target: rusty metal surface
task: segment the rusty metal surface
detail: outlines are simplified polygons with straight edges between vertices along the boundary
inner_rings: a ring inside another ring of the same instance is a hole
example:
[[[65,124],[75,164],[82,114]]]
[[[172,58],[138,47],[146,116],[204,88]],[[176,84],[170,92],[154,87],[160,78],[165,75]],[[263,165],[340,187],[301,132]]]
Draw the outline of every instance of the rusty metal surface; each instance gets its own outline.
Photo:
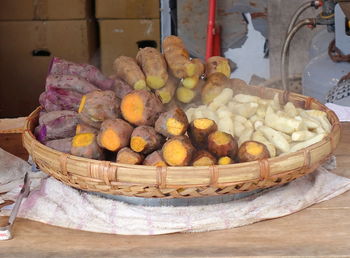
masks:
[[[264,37],[267,33],[267,0],[221,0],[217,2],[217,16],[216,21],[221,27],[221,39],[222,53],[229,48],[239,47],[246,41],[247,25],[242,15],[242,12],[251,12],[253,19],[253,24],[255,28],[263,33]],[[177,3],[178,29],[178,35],[183,39],[185,44],[193,56],[204,58],[205,54],[206,34],[208,11],[208,0],[178,0]]]

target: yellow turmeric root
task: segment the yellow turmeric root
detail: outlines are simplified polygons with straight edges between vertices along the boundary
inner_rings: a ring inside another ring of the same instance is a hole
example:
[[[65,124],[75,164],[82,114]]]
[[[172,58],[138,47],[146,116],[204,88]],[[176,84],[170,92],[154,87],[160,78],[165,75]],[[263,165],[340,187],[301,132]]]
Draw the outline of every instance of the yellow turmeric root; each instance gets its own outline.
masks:
[[[206,148],[208,144],[208,136],[213,132],[217,131],[218,128],[216,123],[212,120],[207,118],[198,118],[200,119],[196,119],[191,122],[189,127],[188,134],[190,138],[194,145],[198,148]]]
[[[104,155],[103,156],[103,151],[98,145],[96,139],[96,135],[92,133],[81,133],[73,137],[72,142],[71,150],[71,154],[82,157],[87,158],[100,160],[103,159]]]
[[[149,87],[153,89],[159,89],[163,87],[166,83],[168,79],[167,66],[165,60],[163,56],[157,49],[151,47],[147,47],[139,50],[137,54],[136,59],[138,63],[141,67],[146,77],[146,82]]]
[[[138,90],[132,92],[128,94],[122,99],[121,106],[121,112],[124,119],[132,124],[137,126],[142,125],[148,125],[153,126],[155,121],[163,110],[163,105],[159,98],[153,93],[146,90]]]
[[[184,45],[184,44],[180,38],[175,36],[169,36],[164,39],[163,44],[163,49],[166,61],[173,75],[177,78],[184,78],[193,76],[195,74],[196,66],[189,58],[189,54]]]
[[[142,164],[143,158],[143,156],[139,153],[135,152],[129,148],[127,147],[125,147],[119,150],[116,158],[116,162],[119,163],[135,165]]]
[[[111,151],[117,151],[124,147],[129,145],[130,138],[133,128],[130,124],[125,121],[121,119],[108,119],[103,122],[100,129],[97,140],[99,145],[101,147]]]
[[[207,151],[203,150],[199,150],[199,151],[195,153],[193,158],[192,161],[192,166],[208,166],[215,165],[217,162],[216,158],[211,154]]]
[[[231,158],[234,158],[237,152],[238,148],[238,144],[236,140],[230,134],[220,131],[215,131],[208,136],[208,150],[213,154],[218,157],[227,156]]]
[[[159,133],[166,137],[177,136],[185,134],[187,130],[189,123],[187,117],[185,113],[182,109],[178,108],[174,108],[170,110],[161,114],[155,123],[155,130]]]
[[[143,165],[151,166],[155,166],[162,167],[167,166],[162,156],[160,151],[155,151],[153,152],[147,156],[146,157],[143,162]]]
[[[134,129],[131,135],[130,146],[133,151],[138,152],[145,154],[148,154],[160,148],[164,142],[164,138],[159,134],[156,131],[153,127],[149,126],[139,126]]]
[[[169,139],[163,146],[162,150],[162,154],[163,158],[168,165],[173,166],[185,166],[189,164],[192,158],[193,154],[195,150],[191,143],[191,142],[188,137],[183,135],[184,136],[176,136]]]
[[[146,86],[146,81],[145,76],[134,58],[129,57],[125,56],[118,56],[120,57],[116,58],[113,64],[113,68],[116,75],[118,77],[123,80],[131,86],[136,90],[145,89],[147,85]]]

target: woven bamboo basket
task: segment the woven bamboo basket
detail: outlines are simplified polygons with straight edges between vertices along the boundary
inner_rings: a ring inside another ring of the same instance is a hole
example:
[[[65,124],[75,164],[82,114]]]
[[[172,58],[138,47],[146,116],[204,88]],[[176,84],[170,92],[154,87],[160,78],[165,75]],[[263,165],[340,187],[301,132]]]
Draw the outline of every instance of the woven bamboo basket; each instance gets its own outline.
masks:
[[[122,164],[106,161],[101,161],[83,158],[59,152],[47,147],[36,140],[33,134],[34,129],[38,122],[38,116],[41,109],[37,108],[27,119],[23,135],[23,144],[41,170],[66,184],[79,189],[113,195],[119,195],[148,198],[190,198],[240,193],[284,184],[312,172],[326,159],[333,153],[340,139],[341,127],[338,119],[334,112],[330,110],[315,99],[294,93],[286,92],[280,90],[255,86],[242,86],[235,87],[234,93],[245,93],[271,99],[278,92],[281,103],[292,102],[298,107],[306,109],[316,109],[325,111],[332,125],[332,131],[321,141],[300,151],[273,158],[250,162],[227,165],[222,165],[195,167],[190,166],[184,167],[158,167]]]

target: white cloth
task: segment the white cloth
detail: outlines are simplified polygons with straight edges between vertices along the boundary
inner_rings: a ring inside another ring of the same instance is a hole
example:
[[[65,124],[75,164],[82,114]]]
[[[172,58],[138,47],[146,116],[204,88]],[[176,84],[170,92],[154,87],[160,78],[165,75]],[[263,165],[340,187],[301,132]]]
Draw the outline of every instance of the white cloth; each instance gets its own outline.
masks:
[[[242,199],[220,204],[183,207],[150,207],[131,205],[119,201],[107,199],[86,193],[82,193],[52,178],[44,179],[38,188],[32,191],[28,197],[23,202],[18,216],[24,218],[58,226],[95,232],[132,235],[152,235],[179,232],[197,232],[232,228],[249,224],[263,220],[284,216],[296,212],[313,204],[330,199],[350,189],[350,179],[335,175],[327,170],[333,167],[334,163],[329,167],[322,166],[313,173],[298,179],[284,186],[273,189],[269,191]],[[0,211],[0,216],[9,215],[10,209],[4,209]]]

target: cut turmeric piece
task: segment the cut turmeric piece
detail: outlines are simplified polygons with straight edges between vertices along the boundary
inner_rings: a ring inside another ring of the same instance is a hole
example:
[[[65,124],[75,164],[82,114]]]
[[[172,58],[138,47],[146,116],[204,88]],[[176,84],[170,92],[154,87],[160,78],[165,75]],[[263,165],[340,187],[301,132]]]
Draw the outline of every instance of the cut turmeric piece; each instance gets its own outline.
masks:
[[[238,160],[241,162],[246,162],[264,159],[270,157],[269,152],[266,146],[262,143],[254,141],[245,141],[240,147],[238,151]]]
[[[208,136],[208,150],[213,154],[217,156],[217,157],[228,156],[233,159],[236,154],[238,149],[238,144],[236,140],[230,134],[220,131],[215,131]]]
[[[137,91],[133,91],[125,96],[122,100],[121,105],[121,112],[124,119],[131,123],[135,125],[153,125],[155,121],[163,110],[163,105],[159,98],[153,93],[146,90],[141,90]]]
[[[93,141],[95,137],[95,135],[91,133],[82,133],[84,134],[79,134],[74,137],[72,141],[72,145],[75,147],[85,147],[91,144]]]
[[[136,128],[135,128],[131,136],[130,146],[132,150],[138,152],[142,152],[143,154],[147,154],[152,152],[160,148],[164,141],[163,137],[159,134],[156,131],[153,127],[149,126],[140,126]]]
[[[191,143],[187,136],[175,136],[167,141],[163,146],[162,151],[163,157],[165,161],[168,165],[175,166],[184,166],[188,165],[191,160],[194,150],[194,148]]]
[[[192,165],[195,166],[208,166],[215,165],[217,162],[215,157],[207,151],[203,150],[199,150],[201,151],[196,152],[192,160]]]
[[[125,121],[121,119],[108,119],[103,122],[101,126],[100,131],[97,138],[97,142],[101,147],[111,151],[117,151],[120,149],[129,145],[130,138],[133,128],[130,124]]]
[[[125,164],[129,164],[136,165],[141,164],[143,160],[143,156],[127,147],[125,147],[120,150],[119,151],[116,158],[116,162]]]
[[[197,148],[206,148],[208,144],[208,137],[211,133],[216,131],[218,128],[216,124],[213,120],[206,118],[200,118],[192,121],[189,127],[188,133],[190,138]]]
[[[176,107],[168,111],[161,114],[155,123],[155,130],[159,133],[166,137],[182,135],[186,132],[188,125],[188,121],[187,117],[185,113],[182,109]]]
[[[220,157],[218,161],[218,164],[221,165],[226,165],[234,163],[234,162],[230,157],[226,156],[222,157]]]

